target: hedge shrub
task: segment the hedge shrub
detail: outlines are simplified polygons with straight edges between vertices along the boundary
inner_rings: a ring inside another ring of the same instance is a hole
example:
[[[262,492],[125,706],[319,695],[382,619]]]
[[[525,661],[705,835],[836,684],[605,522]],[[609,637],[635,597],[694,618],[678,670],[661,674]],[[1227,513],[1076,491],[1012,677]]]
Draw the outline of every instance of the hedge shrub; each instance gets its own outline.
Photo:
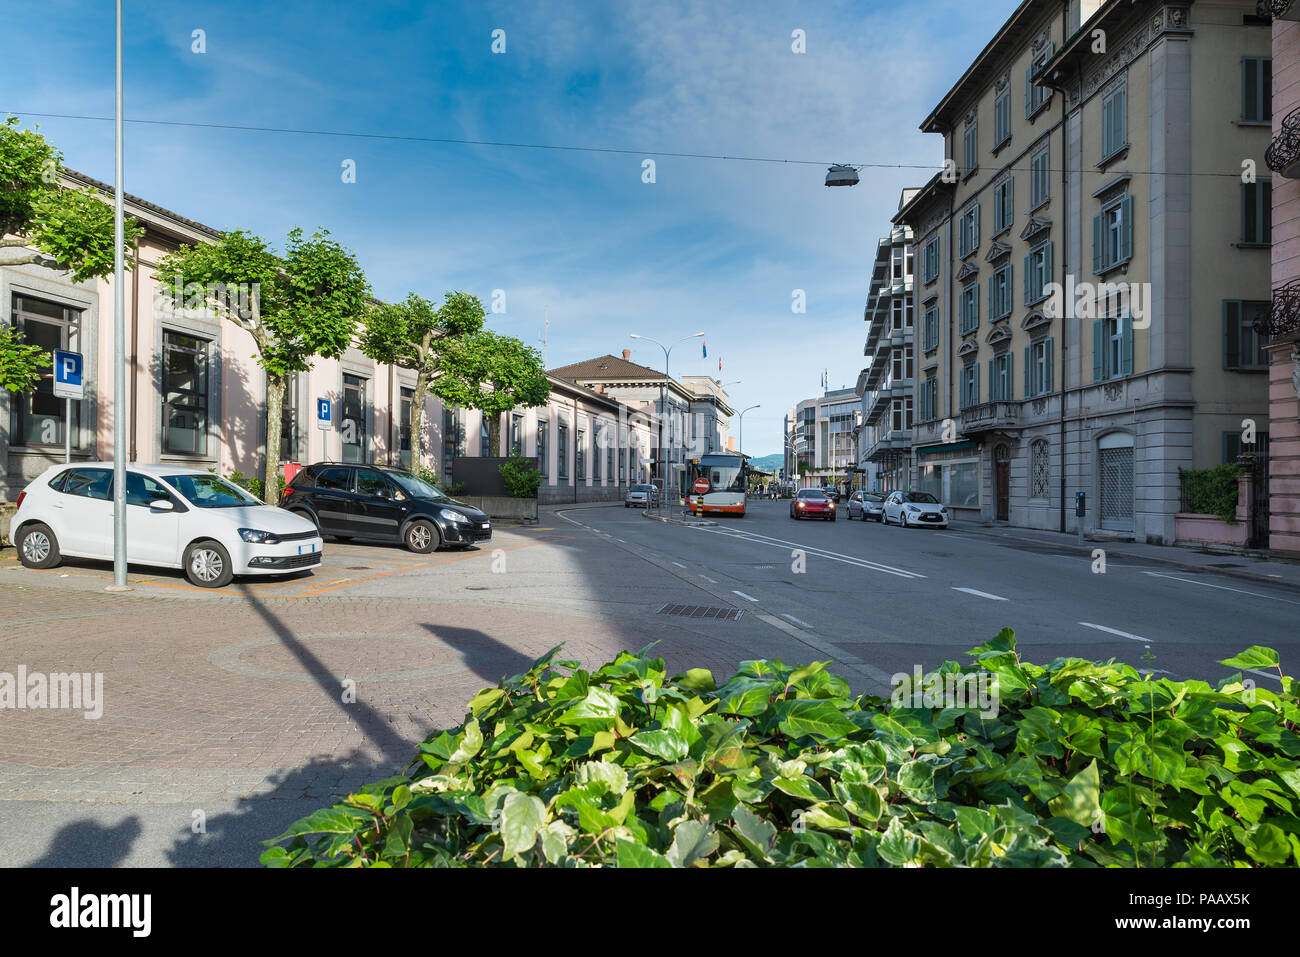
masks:
[[[1154,680],[1121,663],[1060,657],[1043,668],[1021,661],[1009,628],[992,640],[971,650],[971,667],[947,661],[926,683],[954,674],[995,674],[1001,699],[997,716],[983,716],[974,708],[892,706],[873,695],[851,696],[848,684],[820,662],[792,668],[776,660],[747,661],[721,686],[702,668],[669,678],[662,660],[627,652],[590,674],[552,650],[525,672],[473,697],[464,724],[423,741],[406,773],[370,785],[288,827],[261,856],[266,866],[1008,866],[1300,866],[1300,706],[1292,677],[1275,694],[1238,674],[1219,682]],[[1278,668],[1278,655],[1254,646],[1224,664],[1237,669]]]
[[[1230,524],[1236,524],[1236,509],[1238,502],[1238,479],[1244,470],[1240,465],[1225,464],[1213,468],[1194,470],[1179,469],[1180,484],[1182,489],[1184,508],[1191,513],[1216,515],[1219,519]]]

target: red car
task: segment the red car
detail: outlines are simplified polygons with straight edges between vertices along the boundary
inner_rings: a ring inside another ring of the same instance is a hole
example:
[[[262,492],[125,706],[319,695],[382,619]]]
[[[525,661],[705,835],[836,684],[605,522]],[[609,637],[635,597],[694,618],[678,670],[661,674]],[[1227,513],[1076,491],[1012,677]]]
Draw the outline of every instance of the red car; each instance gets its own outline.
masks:
[[[807,517],[816,517],[832,521],[836,520],[836,504],[826,493],[819,489],[803,489],[798,492],[791,502],[790,511],[790,518],[801,519]]]

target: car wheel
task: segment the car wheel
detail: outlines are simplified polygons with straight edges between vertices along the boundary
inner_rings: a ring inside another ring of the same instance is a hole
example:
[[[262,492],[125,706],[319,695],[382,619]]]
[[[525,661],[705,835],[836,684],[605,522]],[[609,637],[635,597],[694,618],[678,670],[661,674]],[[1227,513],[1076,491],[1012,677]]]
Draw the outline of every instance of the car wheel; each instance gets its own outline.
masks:
[[[198,587],[211,588],[224,587],[233,579],[233,568],[228,551],[218,542],[211,540],[203,540],[188,545],[184,557],[184,570],[189,581]]]
[[[908,518],[906,512],[902,512],[901,515],[901,527],[908,528],[909,526]]]
[[[412,552],[423,554],[435,551],[441,544],[440,534],[436,528],[431,522],[424,520],[419,520],[412,523],[406,531],[404,538],[405,545]]]
[[[46,569],[58,566],[62,560],[56,537],[50,528],[43,524],[38,523],[26,526],[19,538],[18,550],[21,563],[27,568]]]

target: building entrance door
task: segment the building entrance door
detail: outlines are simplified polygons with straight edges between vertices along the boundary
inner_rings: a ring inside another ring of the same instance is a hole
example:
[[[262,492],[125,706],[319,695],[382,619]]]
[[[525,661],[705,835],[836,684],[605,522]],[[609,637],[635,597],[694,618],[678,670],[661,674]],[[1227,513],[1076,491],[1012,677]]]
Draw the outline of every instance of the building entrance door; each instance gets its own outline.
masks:
[[[996,496],[996,520],[1001,521],[1009,521],[1010,469],[1011,454],[1008,445],[1003,443],[996,446],[994,454],[995,462]]]

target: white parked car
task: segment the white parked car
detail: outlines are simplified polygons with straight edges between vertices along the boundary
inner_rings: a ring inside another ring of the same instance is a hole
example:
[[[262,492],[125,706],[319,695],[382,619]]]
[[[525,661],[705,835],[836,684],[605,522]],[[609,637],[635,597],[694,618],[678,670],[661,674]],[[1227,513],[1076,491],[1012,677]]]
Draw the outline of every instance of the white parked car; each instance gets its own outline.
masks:
[[[625,508],[636,507],[648,507],[659,503],[659,488],[652,484],[633,484],[625,495]]]
[[[947,528],[949,523],[949,512],[932,493],[918,491],[893,491],[887,496],[882,507],[882,516],[881,521],[885,524],[896,523],[904,527],[915,526],[925,526]]]
[[[264,503],[236,485],[212,473],[181,466],[131,464],[127,469],[127,561],[133,564],[183,569],[190,582],[201,587],[223,587],[236,575],[281,575],[293,573],[320,564],[323,545],[321,534],[310,520]],[[52,568],[64,557],[113,560],[113,500],[111,463],[93,462],[52,467],[31,483],[19,497],[11,531],[21,562],[29,568]]]

